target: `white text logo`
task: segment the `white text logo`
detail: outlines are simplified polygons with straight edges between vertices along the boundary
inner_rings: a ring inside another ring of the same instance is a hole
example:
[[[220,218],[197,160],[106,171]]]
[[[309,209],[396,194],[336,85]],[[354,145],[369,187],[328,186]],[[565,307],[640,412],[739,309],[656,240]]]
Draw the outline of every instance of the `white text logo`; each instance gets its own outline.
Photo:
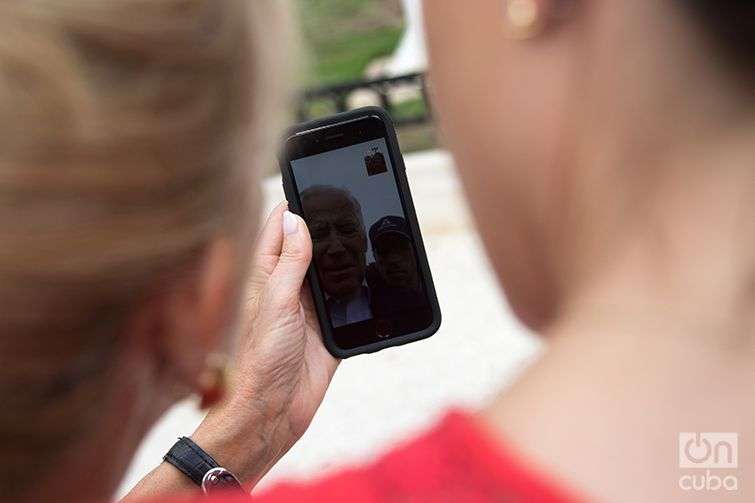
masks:
[[[730,433],[704,432],[700,433],[680,432],[678,448],[679,456],[679,468],[684,469],[693,469],[688,473],[683,474],[679,480],[679,487],[686,491],[716,491],[721,490],[734,491],[738,490],[738,478],[731,472],[738,467],[738,433]]]

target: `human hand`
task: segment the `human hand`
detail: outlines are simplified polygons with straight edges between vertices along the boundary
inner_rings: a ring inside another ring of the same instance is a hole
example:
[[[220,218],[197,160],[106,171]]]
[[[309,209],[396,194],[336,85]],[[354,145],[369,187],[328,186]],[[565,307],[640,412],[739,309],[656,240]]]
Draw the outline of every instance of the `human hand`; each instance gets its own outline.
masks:
[[[308,288],[303,288],[304,278],[312,256],[312,244],[306,225],[300,217],[287,211],[284,202],[274,210],[260,233],[254,255],[249,291],[247,317],[248,323],[239,343],[233,363],[227,399],[211,410],[192,438],[222,464],[236,473],[242,481],[253,486],[269,469],[300,437],[308,427],[330,383],[339,361],[330,355],[323,345],[317,317]]]

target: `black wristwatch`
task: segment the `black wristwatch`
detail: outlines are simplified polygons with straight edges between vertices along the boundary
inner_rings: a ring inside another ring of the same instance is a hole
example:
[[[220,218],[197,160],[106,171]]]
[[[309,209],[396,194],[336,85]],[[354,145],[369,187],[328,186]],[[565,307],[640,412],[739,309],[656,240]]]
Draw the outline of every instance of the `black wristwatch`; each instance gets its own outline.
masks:
[[[203,490],[205,494],[220,490],[245,492],[240,482],[230,471],[222,467],[207,453],[189,438],[180,436],[179,439],[162,459],[169,463],[186,475]]]

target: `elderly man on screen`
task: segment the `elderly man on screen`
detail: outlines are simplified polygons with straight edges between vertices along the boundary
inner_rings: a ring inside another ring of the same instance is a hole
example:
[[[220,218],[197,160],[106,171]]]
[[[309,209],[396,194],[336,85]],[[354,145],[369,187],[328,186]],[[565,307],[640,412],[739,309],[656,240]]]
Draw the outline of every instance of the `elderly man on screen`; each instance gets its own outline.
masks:
[[[371,319],[373,315],[370,305],[370,292],[365,283],[367,240],[360,204],[347,190],[335,187],[319,185],[311,187],[302,192],[301,198],[306,220],[313,240],[313,258],[322,288],[326,295],[327,308],[334,328]]]
[[[372,296],[372,309],[376,317],[389,320],[394,324],[408,321],[407,317],[417,315],[416,310],[430,307],[423,289],[411,233],[404,216],[390,215],[380,219],[370,227],[369,236],[376,262],[368,266],[366,275]]]

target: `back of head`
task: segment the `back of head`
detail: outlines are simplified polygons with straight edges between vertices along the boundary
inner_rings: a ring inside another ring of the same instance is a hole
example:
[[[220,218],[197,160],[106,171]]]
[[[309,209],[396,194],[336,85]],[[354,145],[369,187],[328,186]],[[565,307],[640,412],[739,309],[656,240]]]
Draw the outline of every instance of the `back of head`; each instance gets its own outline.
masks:
[[[268,88],[269,69],[257,71],[265,62],[260,41],[271,20],[264,11],[272,10],[272,2],[236,0],[6,0],[0,5],[0,293],[0,462],[5,468],[0,476],[0,492],[11,498],[32,472],[38,476],[52,466],[54,453],[61,453],[91,426],[107,384],[107,372],[127,315],[161,280],[183,266],[215,235],[234,232],[249,202],[248,193],[254,179],[252,169],[237,159],[241,141],[254,143],[259,137],[244,138],[246,126],[262,121],[271,99],[260,94]]]

